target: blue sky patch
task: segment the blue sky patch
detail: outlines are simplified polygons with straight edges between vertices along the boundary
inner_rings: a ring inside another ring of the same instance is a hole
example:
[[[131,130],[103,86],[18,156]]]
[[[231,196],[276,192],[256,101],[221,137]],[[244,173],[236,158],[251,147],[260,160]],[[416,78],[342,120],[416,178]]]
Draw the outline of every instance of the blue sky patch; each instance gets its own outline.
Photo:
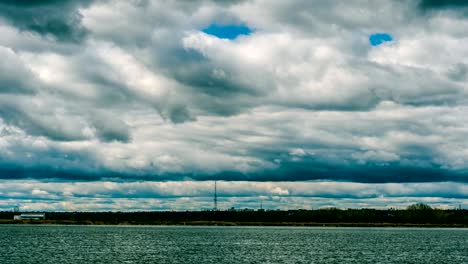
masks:
[[[375,33],[377,34],[373,34],[369,37],[369,41],[372,46],[377,46],[382,44],[385,42],[389,42],[393,40],[393,38],[390,34],[386,33]]]
[[[202,30],[204,33],[215,36],[222,39],[234,39],[238,37],[240,35],[248,35],[252,33],[252,30],[248,27],[244,25],[217,25],[213,24],[208,27]]]

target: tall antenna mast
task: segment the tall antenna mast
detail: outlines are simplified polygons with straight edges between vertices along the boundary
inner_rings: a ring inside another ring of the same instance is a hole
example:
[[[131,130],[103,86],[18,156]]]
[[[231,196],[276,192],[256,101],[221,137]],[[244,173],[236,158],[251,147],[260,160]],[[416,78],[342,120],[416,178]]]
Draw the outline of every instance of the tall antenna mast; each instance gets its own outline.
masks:
[[[217,211],[218,210],[217,205],[217,182],[215,179],[214,184],[214,211]]]

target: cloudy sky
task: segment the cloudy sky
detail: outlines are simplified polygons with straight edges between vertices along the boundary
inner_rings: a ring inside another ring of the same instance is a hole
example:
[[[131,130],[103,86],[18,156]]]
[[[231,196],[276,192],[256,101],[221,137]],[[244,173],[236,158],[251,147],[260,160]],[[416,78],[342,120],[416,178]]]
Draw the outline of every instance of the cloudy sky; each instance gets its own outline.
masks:
[[[436,207],[468,206],[468,2],[463,0],[353,0],[349,1],[295,0],[153,0],[0,0],[0,210],[9,210],[18,204],[25,210],[168,210],[207,209],[212,207],[213,180],[218,180],[219,208],[291,208],[349,207],[400,208],[416,202],[424,202]]]

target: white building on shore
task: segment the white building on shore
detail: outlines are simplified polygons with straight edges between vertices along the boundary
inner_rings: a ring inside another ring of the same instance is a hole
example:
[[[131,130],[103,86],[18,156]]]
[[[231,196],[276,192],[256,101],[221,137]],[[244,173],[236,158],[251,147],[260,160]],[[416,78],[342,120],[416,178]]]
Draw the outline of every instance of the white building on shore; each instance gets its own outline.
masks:
[[[19,215],[14,215],[14,220],[45,220],[45,213],[22,213]]]

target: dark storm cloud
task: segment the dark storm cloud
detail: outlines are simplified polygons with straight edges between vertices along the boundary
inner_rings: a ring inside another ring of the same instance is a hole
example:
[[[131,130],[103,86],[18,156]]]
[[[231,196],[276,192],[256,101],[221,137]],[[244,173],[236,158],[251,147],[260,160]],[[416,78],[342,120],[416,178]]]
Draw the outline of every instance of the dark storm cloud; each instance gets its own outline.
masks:
[[[13,50],[6,48],[0,46],[0,94],[34,94],[38,89],[38,80],[34,75],[20,60]]]
[[[57,169],[53,170],[48,168],[29,168],[27,169],[13,166],[11,167],[2,163],[1,178],[7,180],[20,179],[59,179],[71,181],[78,180],[95,180],[100,178],[94,174],[78,171],[74,172],[68,168],[64,170]]]
[[[95,132],[96,136],[101,140],[105,142],[119,141],[120,142],[129,142],[131,139],[131,133],[127,124],[115,116],[99,112],[87,113],[92,117],[78,117],[72,113],[66,113],[58,112],[53,109],[46,110],[42,109],[43,105],[36,104],[33,99],[25,97],[20,100],[12,96],[6,97],[0,98],[0,116],[5,124],[23,129],[27,133],[33,136],[42,136],[55,141],[64,141],[62,142],[87,140],[91,135],[84,132],[88,129]],[[53,101],[49,101],[50,105],[55,103]],[[12,102],[17,101],[17,103]],[[33,101],[33,103],[28,102]]]
[[[229,116],[237,114],[253,106],[252,100],[258,100],[262,95],[266,95],[267,91],[259,89],[257,83],[252,81],[252,78],[239,70],[231,67],[220,68],[217,62],[211,60],[196,50],[180,47],[180,43],[175,43],[170,47],[161,47],[166,51],[162,55],[158,53],[155,54],[155,60],[165,67],[169,76],[180,83],[186,86],[191,97],[188,105],[184,105],[184,101],[170,107],[161,113],[170,120],[177,123],[193,120],[191,108],[197,108],[196,110],[220,116]]]
[[[72,150],[65,151],[59,148],[50,146],[44,146],[39,139],[33,145],[16,144],[11,148],[4,149],[2,151],[15,154],[5,156],[0,159],[1,173],[1,177],[5,179],[26,179],[30,178],[45,179],[87,180],[93,180],[104,175],[111,174],[101,169],[99,165],[94,162],[94,153]],[[21,163],[16,162],[21,159]]]
[[[420,6],[421,8],[430,10],[433,9],[456,8],[464,7],[468,7],[468,2],[465,0],[421,0],[420,2]]]
[[[448,74],[449,78],[453,79],[453,80],[462,82],[467,80],[468,78],[468,65],[466,64],[461,63],[454,66],[450,69],[449,68]]]
[[[258,176],[259,179],[265,179],[265,181],[283,181],[285,177],[295,181],[318,180],[332,180],[367,183],[389,183],[393,182],[397,183],[414,182],[434,182],[447,181],[468,182],[468,178],[465,173],[456,173],[452,171],[438,168],[431,168],[409,167],[393,164],[386,166],[375,166],[371,165],[365,166],[335,167],[325,167],[329,164],[312,164],[308,163],[300,167],[304,168],[297,168],[297,166],[292,166],[292,168],[287,168],[269,173],[262,176]]]
[[[62,123],[63,120],[57,119],[52,116],[43,116],[39,114],[40,112],[36,110],[36,114],[31,113],[31,110],[35,107],[24,108],[24,106],[3,102],[0,106],[0,116],[6,124],[16,126],[25,130],[29,134],[35,136],[45,136],[53,140],[66,141],[81,140],[85,139],[80,130],[77,130],[78,126],[74,125],[71,127],[66,127],[66,124]]]
[[[183,123],[189,121],[194,121],[195,119],[190,113],[187,107],[183,105],[175,105],[168,107],[170,108],[160,113],[162,117],[173,122],[174,124]]]
[[[131,134],[130,129],[126,123],[119,119],[111,115],[103,113],[95,113],[92,118],[93,120],[92,122],[94,127],[96,128],[98,137],[103,141],[106,142],[118,141],[127,143],[131,141]]]
[[[242,79],[238,76],[219,76],[223,73],[217,75],[215,70],[216,66],[212,62],[206,61],[204,62],[198,61],[190,66],[190,62],[186,62],[183,64],[174,67],[174,74],[177,80],[183,83],[191,86],[197,89],[198,92],[212,96],[224,98],[238,94],[242,94],[259,93],[253,90],[246,84],[242,84]]]
[[[317,180],[325,180],[373,184],[388,183],[396,183],[453,182],[468,183],[468,171],[457,171],[449,170],[436,166],[426,168],[395,163],[383,165],[379,164],[358,165],[358,164],[346,166],[326,163],[310,162],[301,162],[284,164],[273,170],[265,170],[261,172],[245,173],[234,171],[227,171],[215,174],[197,173],[175,173],[155,174],[149,170],[121,172],[109,171],[95,166],[93,161],[76,153],[68,153],[60,151],[54,162],[58,162],[52,167],[48,166],[38,167],[34,165],[18,167],[14,165],[3,164],[0,175],[0,179],[43,179],[96,181],[109,179],[126,182],[141,181],[165,181],[169,180],[182,181],[188,180],[203,181],[210,181],[214,180],[225,181],[280,182],[286,181],[295,182]]]
[[[40,0],[27,0],[23,1],[7,0],[2,0],[0,3],[0,16],[19,29],[34,32],[46,36],[52,36],[58,40],[63,41],[70,41],[74,42],[82,40],[86,35],[86,30],[81,24],[81,16],[78,11],[79,7],[85,6],[92,2],[92,0],[80,0],[76,1],[72,0],[48,0],[44,1]]]
[[[37,84],[32,82],[33,80],[25,78],[20,78],[15,74],[20,74],[20,76],[30,76],[29,72],[21,72],[21,69],[16,68],[14,71],[11,71],[11,65],[6,65],[9,63],[7,60],[3,60],[0,63],[0,94],[34,94],[37,90]]]

